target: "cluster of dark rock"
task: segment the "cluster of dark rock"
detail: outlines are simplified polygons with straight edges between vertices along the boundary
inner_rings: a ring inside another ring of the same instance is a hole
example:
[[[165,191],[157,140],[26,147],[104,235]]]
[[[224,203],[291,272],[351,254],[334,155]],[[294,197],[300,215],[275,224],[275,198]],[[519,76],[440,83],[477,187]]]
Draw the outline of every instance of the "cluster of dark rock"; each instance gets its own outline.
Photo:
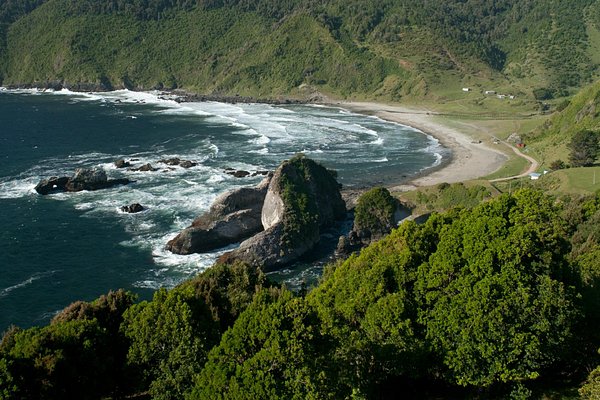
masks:
[[[153,172],[158,171],[158,168],[153,167],[149,162],[141,166],[137,167],[132,167],[131,161],[137,161],[134,159],[127,161],[123,159],[120,159],[114,162],[115,167],[119,169],[124,168],[129,168],[129,171],[138,172]],[[186,169],[194,167],[198,165],[198,163],[193,161],[187,160],[183,160],[179,158],[175,157],[176,158],[162,159],[157,162],[163,164],[170,166],[179,166]]]
[[[121,207],[121,211],[128,213],[138,213],[144,211],[145,209],[141,204],[137,203],[132,203],[134,204],[123,206]]]
[[[125,178],[117,179],[108,179],[105,171],[101,169],[95,168],[90,169],[84,168],[78,168],[72,177],[56,177],[56,176],[41,180],[35,188],[37,193],[44,195],[61,192],[76,192],[86,190],[91,191],[109,188],[120,185],[127,185],[133,181]]]
[[[265,176],[269,174],[269,171],[263,170],[256,171],[252,173],[248,171],[244,170],[237,170],[233,168],[228,167],[223,171],[227,174],[233,176],[237,178],[253,177],[260,176]]]
[[[179,158],[172,158],[168,159],[163,159],[158,161],[158,163],[160,163],[172,166],[179,166],[183,168],[190,168],[198,165],[198,163],[188,160],[183,160]]]
[[[80,168],[75,171],[74,176],[68,177],[52,177],[41,180],[35,187],[36,192],[42,195],[64,192],[76,192],[85,190],[92,191],[105,189],[120,185],[125,185],[134,182],[126,178],[116,179],[108,179],[106,173],[103,169],[95,168]],[[120,210],[129,213],[137,213],[146,209],[138,203],[124,206]],[[119,163],[118,160],[115,164]]]

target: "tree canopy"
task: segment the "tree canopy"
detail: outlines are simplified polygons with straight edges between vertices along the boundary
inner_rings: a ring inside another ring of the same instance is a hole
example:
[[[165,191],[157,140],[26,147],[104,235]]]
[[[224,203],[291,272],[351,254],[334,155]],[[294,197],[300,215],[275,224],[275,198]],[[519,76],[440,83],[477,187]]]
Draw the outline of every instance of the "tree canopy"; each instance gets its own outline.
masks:
[[[271,398],[382,398],[388,388],[428,393],[436,383],[464,398],[470,394],[522,397],[532,393],[530,382],[563,376],[582,381],[598,364],[598,281],[600,194],[572,201],[555,199],[536,191],[522,190],[484,202],[471,209],[455,208],[442,214],[434,213],[423,225],[407,220],[387,236],[346,260],[327,267],[321,282],[305,296],[271,284],[260,271],[243,264],[218,265],[172,290],[158,290],[153,300],[134,304],[130,294],[115,291],[91,303],[78,302],[66,308],[47,327],[8,330],[0,343],[0,399],[102,398],[146,394],[156,399]],[[591,373],[579,392],[585,398],[594,398],[598,388],[598,369]]]
[[[574,134],[569,145],[570,150],[571,150],[569,158],[573,167],[584,167],[593,165],[600,154],[600,133],[590,130],[583,130]]]

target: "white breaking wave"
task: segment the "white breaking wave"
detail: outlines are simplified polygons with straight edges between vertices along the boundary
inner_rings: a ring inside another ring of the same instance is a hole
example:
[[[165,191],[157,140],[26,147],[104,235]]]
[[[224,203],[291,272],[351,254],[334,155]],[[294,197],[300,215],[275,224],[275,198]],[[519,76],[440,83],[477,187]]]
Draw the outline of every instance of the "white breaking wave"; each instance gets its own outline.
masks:
[[[0,199],[15,199],[20,198],[31,195],[37,194],[34,189],[39,181],[36,177],[31,177],[23,179],[17,179],[4,182],[0,182]]]
[[[25,280],[21,282],[11,286],[5,288],[0,290],[0,298],[5,297],[13,291],[27,286],[40,279],[45,278],[51,276],[57,272],[59,272],[55,270],[51,271],[48,271],[34,274]]]
[[[371,162],[378,163],[382,163],[389,162],[388,158],[386,157],[382,157],[384,158],[376,159],[371,160]]]

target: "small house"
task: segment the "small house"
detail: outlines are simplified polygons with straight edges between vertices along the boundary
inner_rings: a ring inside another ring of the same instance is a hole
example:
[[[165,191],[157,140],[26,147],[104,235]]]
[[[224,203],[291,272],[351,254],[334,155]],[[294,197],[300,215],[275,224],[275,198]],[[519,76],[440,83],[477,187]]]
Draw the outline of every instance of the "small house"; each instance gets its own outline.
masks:
[[[485,91],[485,94],[488,95],[492,95],[496,94],[496,91],[490,90]]]
[[[470,92],[471,90],[471,88],[465,87],[461,89],[463,90],[461,91],[466,92]]]
[[[538,180],[540,178],[541,174],[539,173],[530,173],[529,175],[531,180]]]

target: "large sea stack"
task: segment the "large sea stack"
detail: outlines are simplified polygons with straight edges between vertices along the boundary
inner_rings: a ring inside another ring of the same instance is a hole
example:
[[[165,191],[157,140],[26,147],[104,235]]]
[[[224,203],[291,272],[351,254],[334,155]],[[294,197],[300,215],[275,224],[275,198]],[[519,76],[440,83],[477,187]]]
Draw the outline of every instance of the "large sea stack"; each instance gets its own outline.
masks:
[[[184,254],[207,251],[239,241],[239,239],[225,240],[224,231],[235,230],[240,226],[256,228],[255,232],[245,231],[248,239],[241,243],[239,248],[223,255],[219,261],[223,263],[239,261],[258,266],[268,271],[280,268],[297,260],[309,252],[319,242],[321,229],[331,226],[334,222],[344,216],[346,209],[340,193],[340,187],[335,178],[335,174],[314,161],[300,155],[285,162],[271,175],[255,188],[240,189],[223,195],[213,205],[208,213],[196,220],[194,224],[168,243],[167,248],[175,253]],[[206,244],[215,242],[215,246],[208,248]]]

